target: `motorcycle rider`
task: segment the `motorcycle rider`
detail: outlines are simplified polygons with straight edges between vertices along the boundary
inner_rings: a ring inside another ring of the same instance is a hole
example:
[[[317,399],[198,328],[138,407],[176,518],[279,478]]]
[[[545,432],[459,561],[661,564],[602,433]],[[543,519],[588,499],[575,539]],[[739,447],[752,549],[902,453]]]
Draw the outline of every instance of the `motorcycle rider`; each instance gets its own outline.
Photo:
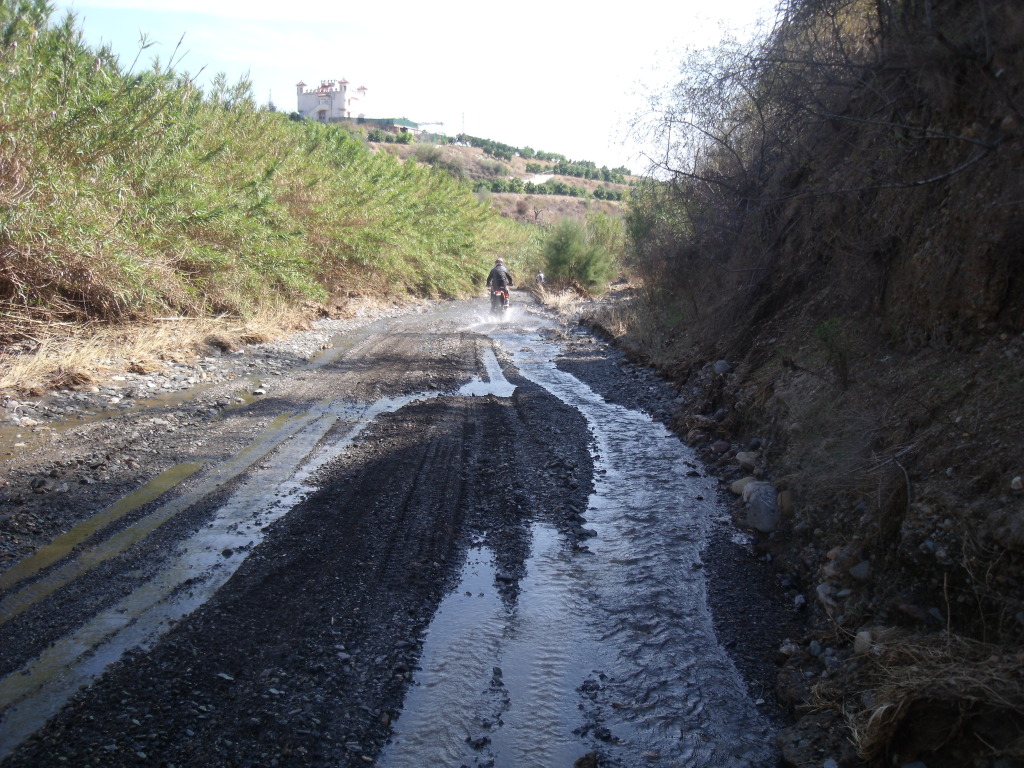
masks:
[[[491,293],[502,292],[502,305],[507,310],[509,301],[508,296],[508,288],[514,284],[513,278],[509,270],[505,267],[503,258],[498,258],[495,263],[487,278],[486,284]]]

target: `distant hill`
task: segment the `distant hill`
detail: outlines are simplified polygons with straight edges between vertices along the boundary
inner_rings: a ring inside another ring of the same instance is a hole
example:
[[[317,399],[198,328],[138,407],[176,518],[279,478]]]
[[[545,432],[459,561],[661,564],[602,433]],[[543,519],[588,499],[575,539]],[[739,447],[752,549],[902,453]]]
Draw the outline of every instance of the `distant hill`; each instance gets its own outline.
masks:
[[[410,159],[447,170],[455,176],[476,182],[492,182],[497,179],[518,180],[524,184],[529,181],[539,183],[550,177],[551,182],[586,191],[589,197],[560,194],[539,194],[527,192],[480,192],[502,216],[529,223],[546,224],[562,218],[584,219],[588,213],[597,211],[612,216],[620,216],[624,207],[622,201],[595,198],[594,194],[602,195],[605,190],[624,196],[629,192],[630,185],[566,176],[528,172],[527,165],[538,164],[544,167],[554,166],[551,162],[514,156],[510,160],[491,157],[480,148],[456,144],[440,145],[424,143],[403,144],[370,142],[371,150],[388,152],[406,160]],[[634,181],[637,177],[627,177],[627,181]]]

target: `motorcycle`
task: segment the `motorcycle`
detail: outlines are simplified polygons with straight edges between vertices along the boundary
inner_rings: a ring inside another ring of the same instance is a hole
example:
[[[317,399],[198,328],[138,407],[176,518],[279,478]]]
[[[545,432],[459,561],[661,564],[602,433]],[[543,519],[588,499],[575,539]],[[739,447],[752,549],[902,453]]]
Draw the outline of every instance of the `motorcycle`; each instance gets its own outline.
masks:
[[[490,290],[491,306],[491,313],[500,315],[505,313],[509,307],[509,294],[507,288],[495,288]]]

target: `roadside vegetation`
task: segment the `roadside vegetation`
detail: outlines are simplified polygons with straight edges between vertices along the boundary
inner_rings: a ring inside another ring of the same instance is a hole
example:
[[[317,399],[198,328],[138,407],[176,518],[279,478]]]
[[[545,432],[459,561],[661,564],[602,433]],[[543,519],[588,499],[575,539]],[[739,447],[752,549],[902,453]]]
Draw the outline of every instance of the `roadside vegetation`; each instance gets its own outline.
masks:
[[[0,62],[4,87],[0,108],[0,338],[12,352],[35,348],[49,335],[66,335],[84,327],[90,335],[103,323],[146,322],[158,318],[264,318],[314,302],[322,306],[349,296],[456,296],[477,289],[493,256],[517,257],[532,239],[524,226],[499,216],[475,197],[469,185],[440,170],[369,151],[364,140],[342,127],[299,121],[256,105],[248,83],[229,84],[221,76],[205,93],[172,59],[145,67],[119,62],[108,49],[94,50],[83,43],[72,16],[55,22],[44,0],[21,0],[0,5]]]
[[[618,271],[624,246],[623,228],[620,221],[600,214],[590,215],[583,223],[572,218],[563,219],[547,229],[543,242],[543,250],[545,273],[548,280],[555,287],[573,287],[584,294],[603,293]]]
[[[1020,765],[1024,755],[1024,685],[1020,662],[1024,636],[1024,463],[1024,285],[1021,250],[1024,142],[1024,9],[1019,3],[995,0],[912,3],[882,0],[787,0],[773,29],[749,47],[728,42],[684,60],[681,80],[659,105],[649,126],[662,140],[661,166],[631,193],[627,216],[637,297],[597,320],[640,359],[652,363],[678,382],[698,410],[677,426],[725,472],[774,482],[779,523],[761,539],[797,599],[806,601],[817,622],[814,635],[796,639],[778,687],[800,721],[787,746],[790,764],[813,759],[816,741],[801,730],[813,722],[836,740],[824,754],[841,755],[851,742],[870,765]],[[748,452],[745,466],[709,447],[722,438]],[[840,765],[857,765],[857,757],[846,753]]]

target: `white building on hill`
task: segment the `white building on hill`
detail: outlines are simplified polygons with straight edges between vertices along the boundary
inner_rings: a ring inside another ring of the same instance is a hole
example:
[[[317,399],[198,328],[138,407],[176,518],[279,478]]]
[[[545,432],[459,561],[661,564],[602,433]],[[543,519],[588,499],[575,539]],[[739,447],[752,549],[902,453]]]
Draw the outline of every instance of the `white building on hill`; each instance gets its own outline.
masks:
[[[350,93],[348,80],[344,79],[338,80],[323,80],[319,87],[307,88],[306,83],[300,81],[297,85],[297,111],[302,117],[323,122],[334,122],[352,118],[354,112],[362,117],[368,89],[362,86]]]

